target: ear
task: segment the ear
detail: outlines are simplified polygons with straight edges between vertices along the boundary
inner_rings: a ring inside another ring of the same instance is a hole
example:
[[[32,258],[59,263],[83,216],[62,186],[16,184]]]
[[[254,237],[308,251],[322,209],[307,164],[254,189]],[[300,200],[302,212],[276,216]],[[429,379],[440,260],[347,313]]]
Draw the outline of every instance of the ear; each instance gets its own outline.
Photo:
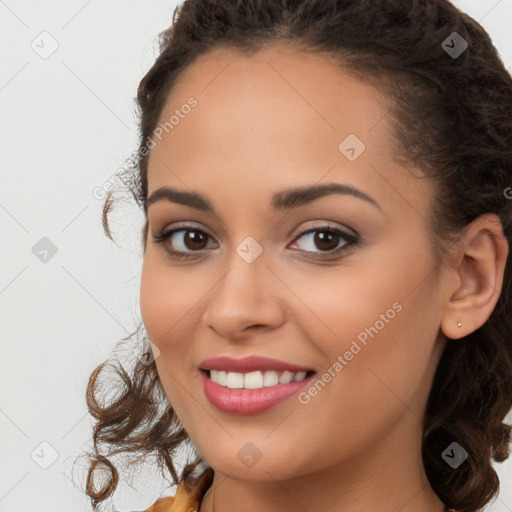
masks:
[[[496,304],[501,293],[504,271],[509,249],[507,240],[504,236],[501,222],[498,216],[491,214],[483,214],[468,225],[465,234],[457,245],[453,270],[458,275],[454,281],[456,284],[446,305],[441,321],[441,329],[444,335],[451,339],[459,339],[473,332],[482,326],[490,316]]]

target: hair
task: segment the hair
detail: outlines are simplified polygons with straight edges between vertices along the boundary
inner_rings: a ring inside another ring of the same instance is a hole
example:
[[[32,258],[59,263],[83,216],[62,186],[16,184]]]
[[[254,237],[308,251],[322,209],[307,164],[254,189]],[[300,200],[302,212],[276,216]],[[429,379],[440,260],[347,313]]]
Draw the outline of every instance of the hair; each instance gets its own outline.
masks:
[[[478,22],[445,0],[187,0],[176,7],[171,26],[159,35],[160,52],[154,64],[140,82],[137,97],[139,116],[139,147],[132,159],[131,179],[121,176],[122,185],[144,212],[148,188],[148,143],[170,92],[183,71],[200,56],[217,49],[230,49],[249,55],[271,45],[286,44],[307,52],[335,59],[340,67],[381,90],[390,101],[389,117],[396,160],[414,165],[435,184],[428,225],[434,252],[442,262],[448,246],[457,241],[468,224],[486,212],[499,216],[508,245],[512,247],[512,204],[506,191],[512,184],[512,79],[487,33]],[[511,258],[509,254],[505,268],[503,286],[497,303],[486,323],[457,342],[447,343],[437,367],[425,412],[422,441],[422,458],[430,485],[446,506],[462,512],[474,512],[485,506],[499,492],[499,479],[491,464],[508,458],[512,427],[503,421],[512,406],[512,367]],[[120,476],[110,457],[123,452],[144,456],[155,455],[159,469],[169,471],[176,484],[205,462],[195,449],[163,391],[154,361],[149,364],[139,358],[129,372],[121,364],[103,363],[90,376],[86,396],[89,412],[97,421],[93,430],[94,452],[90,454],[86,491],[94,507],[114,493]],[[97,395],[103,370],[112,369],[121,393],[102,404]],[[458,443],[468,452],[467,460],[454,470],[440,455],[453,441]],[[468,48],[456,58],[443,49],[443,43],[455,32],[467,42]],[[192,446],[196,457],[178,473],[173,460],[179,446]],[[107,218],[115,202],[111,190],[104,201],[103,224],[106,235],[112,239]],[[108,471],[102,488],[96,489],[92,478],[97,469]],[[133,334],[143,338],[141,352],[150,345],[141,327]],[[147,216],[143,234],[143,247],[147,240]]]

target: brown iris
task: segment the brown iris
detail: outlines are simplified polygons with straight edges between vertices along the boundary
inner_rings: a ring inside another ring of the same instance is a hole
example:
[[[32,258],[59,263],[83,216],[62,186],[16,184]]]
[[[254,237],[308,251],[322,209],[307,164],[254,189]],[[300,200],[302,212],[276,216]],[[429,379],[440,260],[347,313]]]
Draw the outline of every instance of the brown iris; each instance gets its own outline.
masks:
[[[204,249],[204,244],[202,247],[200,243],[206,243],[208,235],[199,231],[191,230],[187,230],[184,238],[184,242],[188,249],[192,249],[199,250]]]
[[[326,250],[326,251],[334,249],[338,245],[339,239],[339,234],[332,231],[325,230],[323,231],[317,231],[317,232],[314,238],[314,242],[316,246],[320,249]],[[335,242],[333,245],[333,239]],[[327,244],[327,246],[324,245]]]

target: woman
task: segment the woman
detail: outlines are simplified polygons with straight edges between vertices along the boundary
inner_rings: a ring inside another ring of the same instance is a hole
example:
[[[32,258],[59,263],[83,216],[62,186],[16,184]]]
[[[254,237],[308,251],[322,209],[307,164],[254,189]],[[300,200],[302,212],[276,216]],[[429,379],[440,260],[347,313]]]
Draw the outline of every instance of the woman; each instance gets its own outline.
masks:
[[[503,421],[512,404],[511,275],[509,249],[512,233],[512,81],[483,27],[445,0],[330,1],[312,0],[188,0],[175,13],[173,25],[161,35],[161,55],[139,85],[140,138],[131,190],[146,217],[140,302],[143,325],[140,358],[131,370],[113,366],[125,387],[106,404],[96,397],[104,364],[94,371],[88,386],[88,407],[97,420],[87,490],[94,506],[113,494],[119,474],[110,457],[118,453],[153,454],[179,485],[175,496],[158,500],[148,511],[276,511],[284,510],[440,512],[481,510],[497,493],[500,484],[491,462],[508,458],[511,427]],[[194,456],[178,475],[175,465],[178,448],[192,447]],[[98,468],[111,473],[99,490],[92,479]],[[106,197],[103,222],[108,236],[108,214],[114,198]]]

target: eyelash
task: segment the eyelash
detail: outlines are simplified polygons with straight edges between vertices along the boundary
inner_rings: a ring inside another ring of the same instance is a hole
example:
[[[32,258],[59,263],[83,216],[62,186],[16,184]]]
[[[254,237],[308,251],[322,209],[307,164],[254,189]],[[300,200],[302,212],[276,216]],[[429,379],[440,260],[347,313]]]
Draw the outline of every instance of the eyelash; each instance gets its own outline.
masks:
[[[311,254],[316,254],[316,256],[307,256],[314,259],[322,259],[346,252],[357,245],[359,241],[358,237],[339,228],[330,226],[321,226],[313,228],[305,228],[301,229],[294,240],[294,242],[299,239],[302,235],[318,231],[338,234],[347,241],[346,243],[337,249]],[[182,231],[195,231],[204,234],[209,238],[213,238],[205,231],[190,225],[185,225],[173,229],[166,232],[162,231],[157,235],[153,235],[153,243],[163,243],[175,233]],[[194,253],[199,253],[206,250],[186,252],[172,250],[166,246],[165,248],[172,258],[179,259],[185,259],[195,257]],[[309,253],[309,251],[301,251]]]

